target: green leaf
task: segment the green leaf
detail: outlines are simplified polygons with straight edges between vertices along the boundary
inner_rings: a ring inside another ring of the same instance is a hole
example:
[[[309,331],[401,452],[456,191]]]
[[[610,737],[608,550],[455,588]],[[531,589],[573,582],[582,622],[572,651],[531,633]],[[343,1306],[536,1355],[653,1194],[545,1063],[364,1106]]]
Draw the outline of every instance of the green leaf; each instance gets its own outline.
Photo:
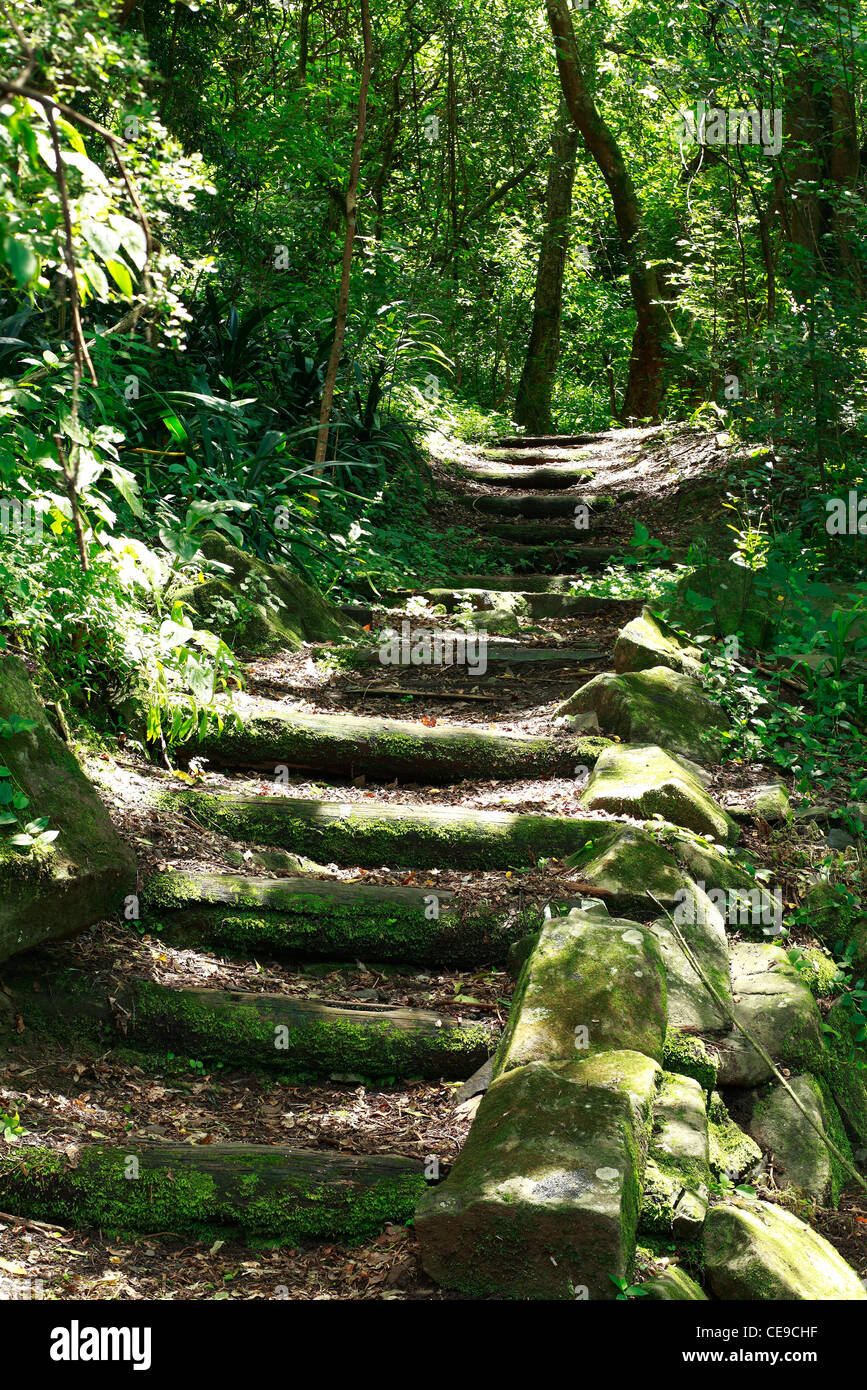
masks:
[[[115,259],[107,259],[105,262],[106,268],[125,297],[132,298],[134,294],[134,288],[128,268],[123,262]]]
[[[11,236],[7,236],[3,242],[3,257],[19,288],[23,288],[36,276],[38,269],[38,260],[32,249],[27,243]]]

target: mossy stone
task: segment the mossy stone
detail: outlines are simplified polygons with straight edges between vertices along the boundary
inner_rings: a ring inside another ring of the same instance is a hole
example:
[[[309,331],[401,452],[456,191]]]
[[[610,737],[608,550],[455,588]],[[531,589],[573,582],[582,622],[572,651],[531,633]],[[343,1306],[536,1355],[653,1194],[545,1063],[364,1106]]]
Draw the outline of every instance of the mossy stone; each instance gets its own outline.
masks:
[[[640,1286],[645,1298],[651,1301],[708,1301],[707,1296],[698,1284],[678,1266],[673,1266],[650,1279],[643,1282]]]
[[[506,1029],[495,1059],[494,1076],[535,1061],[562,1062],[576,1060],[576,1053],[594,1054],[614,1049],[638,1052],[661,1061],[666,1025],[665,977],[659,947],[651,932],[631,921],[588,916],[578,910],[547,922],[519,977]]]
[[[557,709],[558,716],[595,710],[603,732],[619,737],[625,743],[659,746],[705,766],[719,761],[723,745],[721,735],[728,724],[726,714],[706,697],[696,680],[662,666],[657,666],[642,671],[622,673],[603,673],[593,678]]]
[[[446,1181],[422,1196],[414,1218],[425,1271],[442,1286],[479,1296],[521,1299],[613,1299],[617,1292],[612,1278],[631,1278],[645,1161],[658,1069],[654,1062],[641,1054],[607,1053],[574,1063],[532,1063],[505,1073],[492,1083],[481,1103],[467,1141]]]
[[[252,581],[255,587],[250,600],[238,617],[220,627],[220,635],[231,645],[256,654],[287,649],[296,650],[306,642],[364,638],[362,629],[322,596],[317,590],[288,568],[271,564],[231,544],[219,532],[211,531],[203,537],[200,548],[207,559],[229,567],[227,576],[175,589],[171,597],[181,600],[207,621],[216,622],[223,603],[237,606],[241,584]]]
[[[824,1140],[826,1111],[833,1103],[829,1096],[827,1103],[820,1083],[808,1074],[787,1078],[789,1086],[812,1120],[812,1125],[784,1086],[773,1084],[768,1095],[755,1098],[749,1129],[750,1134],[774,1159],[774,1177],[781,1188],[791,1188],[807,1198],[825,1204],[832,1195],[832,1156]],[[835,1187],[839,1196],[839,1174]],[[844,1137],[844,1151],[849,1147]]]
[[[580,804],[583,808],[639,819],[659,816],[675,825],[689,829],[718,841],[733,843],[740,833],[736,824],[712,798],[684,762],[655,745],[614,745],[604,750],[597,759]]]
[[[822,1022],[815,1000],[800,975],[781,948],[767,943],[733,942],[731,946],[732,978],[736,1016],[776,1063],[792,1065],[805,1049],[822,1047]],[[719,1043],[721,1058],[719,1078],[722,1085],[754,1086],[769,1080],[774,1073],[740,1030],[736,1029]]]
[[[30,798],[24,819],[46,818],[59,835],[50,847],[19,851],[9,845],[5,831],[0,831],[0,961],[47,940],[69,936],[118,911],[127,895],[135,891],[135,855],[121,840],[104,806],[69,748],[62,742],[47,719],[24,665],[14,657],[0,654],[0,719],[16,716],[33,721],[35,728],[0,739],[0,762],[10,770],[14,783]]]
[[[748,1176],[761,1160],[762,1155],[759,1146],[731,1117],[720,1093],[714,1091],[707,1108],[708,1123],[709,1161],[712,1174],[719,1180],[725,1178],[736,1183]]]
[[[700,1232],[706,1214],[710,1176],[708,1152],[708,1125],[702,1088],[693,1078],[666,1073],[662,1076],[653,1112],[653,1125],[639,1230],[664,1234],[672,1233],[685,1239],[694,1239]]]
[[[716,1297],[727,1300],[797,1301],[865,1301],[867,1292],[855,1271],[846,1263],[829,1242],[787,1210],[765,1202],[751,1201],[741,1204],[725,1203],[710,1209],[705,1226],[703,1248],[708,1285]]]
[[[684,642],[669,624],[645,607],[640,614],[624,627],[618,635],[613,652],[612,661],[616,673],[632,672],[662,666],[696,678],[701,673],[702,653],[700,648]]]

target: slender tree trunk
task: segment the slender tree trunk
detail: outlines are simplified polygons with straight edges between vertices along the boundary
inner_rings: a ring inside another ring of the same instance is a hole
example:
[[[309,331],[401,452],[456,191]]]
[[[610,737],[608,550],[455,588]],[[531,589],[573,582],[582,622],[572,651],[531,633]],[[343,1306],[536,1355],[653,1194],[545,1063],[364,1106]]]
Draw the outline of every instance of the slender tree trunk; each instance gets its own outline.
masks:
[[[369,0],[361,0],[361,7],[364,50],[355,138],[346,197],[346,228],[341,279],[338,299],[334,341],[324,382],[314,465],[318,467],[324,463],[328,445],[330,423],[339,364],[343,353],[349,305],[351,266],[358,218],[357,201],[362,151],[365,134],[372,59],[372,38],[369,5]]]
[[[629,268],[630,287],[637,320],[632,346],[627,388],[621,416],[624,421],[645,418],[656,419],[664,393],[665,350],[669,329],[659,277],[648,253],[640,203],[624,156],[596,105],[581,70],[568,0],[546,0],[548,18],[554,40],[562,90],[573,122],[608,186],[618,229]]]
[[[534,436],[552,433],[551,396],[560,347],[563,287],[569,240],[572,201],[579,134],[570,116],[565,101],[561,100],[554,133],[547,183],[545,221],[537,270],[533,319],[528,350],[515,400],[515,420]]]

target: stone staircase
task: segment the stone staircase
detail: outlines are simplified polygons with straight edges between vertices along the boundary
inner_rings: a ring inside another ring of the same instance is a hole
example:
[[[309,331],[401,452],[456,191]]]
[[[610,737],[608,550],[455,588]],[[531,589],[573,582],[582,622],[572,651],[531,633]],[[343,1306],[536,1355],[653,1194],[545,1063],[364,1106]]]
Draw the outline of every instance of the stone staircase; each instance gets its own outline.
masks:
[[[477,725],[290,712],[279,699],[241,699],[242,725],[211,734],[194,751],[216,769],[313,769],[325,789],[322,798],[188,785],[160,792],[155,805],[237,842],[273,847],[314,861],[293,877],[173,870],[153,876],[140,893],[140,925],[170,942],[251,959],[391,961],[407,967],[510,967],[518,981],[505,1029],[450,1012],[275,993],[172,987],[141,979],[116,990],[75,964],[47,980],[29,956],[4,969],[5,985],[29,1030],[149,1051],[187,1052],[214,1066],[303,1075],[311,1084],[345,1074],[383,1087],[412,1076],[457,1080],[478,1108],[467,1141],[454,1166],[387,1153],[363,1155],[280,1145],[84,1144],[73,1162],[36,1138],[0,1161],[0,1208],[37,1218],[121,1230],[198,1234],[227,1229],[249,1241],[356,1241],[414,1217],[424,1270],[444,1288],[480,1297],[610,1299],[632,1278],[636,1243],[676,1242],[683,1258],[647,1285],[649,1298],[867,1298],[859,1278],[828,1243],[789,1212],[731,1188],[762,1163],[762,1150],[727,1108],[775,1078],[731,1020],[740,1017],[782,1067],[811,1079],[821,1128],[847,1148],[867,1145],[867,1093],[842,1044],[828,1046],[813,993],[779,948],[765,940],[731,942],[732,922],[717,900],[757,889],[736,855],[739,824],[707,789],[725,721],[697,683],[698,654],[637,605],[572,594],[564,557],[582,574],[617,553],[603,537],[576,546],[568,520],[584,502],[601,533],[613,500],[592,496],[594,436],[510,440],[466,471],[480,527],[546,558],[538,573],[467,576],[382,596],[392,608],[420,595],[448,613],[470,604],[482,633],[498,614],[570,619],[604,610],[622,625],[613,654],[593,644],[540,646],[521,635],[489,642],[477,684],[544,668],[569,690],[555,734],[520,735]],[[314,866],[422,871],[460,868],[477,876],[538,868],[547,859],[567,862],[572,887],[526,899],[517,919],[486,903],[482,876],[472,902],[429,884],[348,882]],[[513,813],[462,805],[463,780],[574,777],[587,777],[579,814]],[[340,788],[355,778],[449,788],[451,805],[348,799]],[[366,680],[378,663],[377,648],[359,643],[354,657]],[[438,696],[449,704],[446,671]]]

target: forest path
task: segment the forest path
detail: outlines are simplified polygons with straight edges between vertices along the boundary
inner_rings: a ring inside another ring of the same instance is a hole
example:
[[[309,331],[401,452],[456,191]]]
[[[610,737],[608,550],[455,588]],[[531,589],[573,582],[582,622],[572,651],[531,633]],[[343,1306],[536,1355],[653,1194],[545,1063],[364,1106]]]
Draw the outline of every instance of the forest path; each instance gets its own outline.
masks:
[[[659,431],[634,431],[590,441],[534,441],[526,446],[540,466],[573,469],[568,489],[555,482],[524,495],[485,475],[488,464],[526,474],[514,440],[449,469],[449,516],[473,517],[482,547],[491,527],[537,517],[536,573],[461,574],[381,594],[379,604],[353,614],[393,634],[347,654],[338,649],[253,660],[242,731],[212,738],[198,750],[208,769],[168,785],[152,805],[150,826],[171,820],[191,846],[145,883],[137,932],[122,928],[49,949],[43,970],[26,958],[7,977],[31,1024],[63,1025],[77,1057],[95,1028],[104,1045],[101,1065],[81,1064],[99,1130],[73,1123],[47,1084],[42,1096],[52,1143],[37,1133],[24,1141],[35,1162],[0,1193],[0,1207],[81,1226],[214,1235],[241,1245],[275,1240],[307,1253],[283,1276],[278,1255],[266,1276],[308,1298],[334,1243],[361,1242],[337,1276],[352,1297],[377,1296],[389,1285],[421,1297],[437,1296],[404,1229],[421,1197],[429,1231],[440,1216],[430,1205],[466,1141],[506,1027],[521,1021],[509,1001],[527,946],[553,916],[604,902],[613,914],[651,922],[679,879],[645,882],[623,862],[618,833],[634,835],[643,814],[583,805],[588,776],[609,742],[592,713],[578,729],[565,728],[557,707],[585,682],[610,669],[615,640],[642,603],[575,589],[626,544],[634,515],[661,491],[702,497],[715,443],[694,439],[678,465]],[[146,1076],[167,1048],[193,1075],[156,1086]],[[450,1287],[468,1288],[461,1274],[444,1271],[434,1235],[425,1262]],[[61,1178],[51,1164],[74,1143],[79,1163]],[[580,852],[595,841],[606,850],[595,869]],[[562,574],[564,554],[586,558],[593,563]],[[131,1156],[146,1188],[127,1178]]]

